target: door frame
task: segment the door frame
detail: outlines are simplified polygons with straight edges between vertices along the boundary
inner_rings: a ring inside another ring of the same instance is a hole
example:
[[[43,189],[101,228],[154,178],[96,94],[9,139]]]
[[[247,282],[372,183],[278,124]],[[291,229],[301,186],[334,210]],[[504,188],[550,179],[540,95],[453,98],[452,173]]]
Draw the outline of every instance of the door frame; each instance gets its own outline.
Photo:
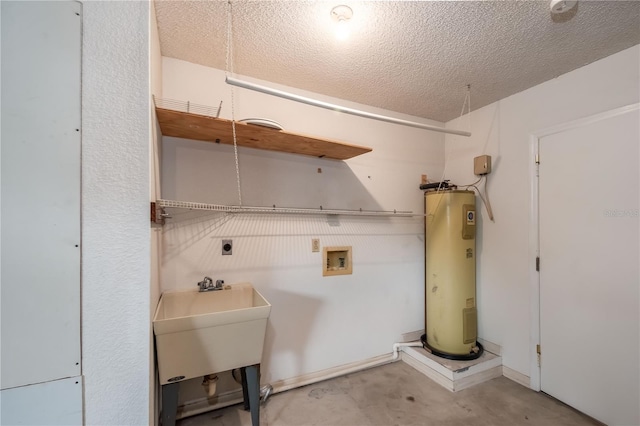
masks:
[[[530,304],[530,343],[529,347],[530,361],[530,388],[536,391],[541,391],[541,368],[537,352],[537,347],[540,343],[540,275],[536,268],[536,259],[540,253],[539,199],[539,170],[538,165],[539,143],[542,138],[595,123],[631,112],[640,110],[640,103],[636,103],[616,108],[532,132],[529,137],[530,210],[529,235],[529,260]]]

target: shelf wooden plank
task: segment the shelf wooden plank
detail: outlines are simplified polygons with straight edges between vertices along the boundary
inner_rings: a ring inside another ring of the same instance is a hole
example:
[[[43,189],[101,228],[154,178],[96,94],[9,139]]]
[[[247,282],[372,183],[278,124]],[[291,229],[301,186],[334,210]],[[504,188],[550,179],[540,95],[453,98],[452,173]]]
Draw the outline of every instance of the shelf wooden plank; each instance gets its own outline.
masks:
[[[321,139],[260,126],[236,122],[236,140],[238,146],[267,150],[284,152],[340,160],[348,159],[372,151],[371,148],[325,139]],[[232,121],[190,113],[165,109],[156,107],[156,113],[160,126],[163,135],[209,142],[233,145]]]

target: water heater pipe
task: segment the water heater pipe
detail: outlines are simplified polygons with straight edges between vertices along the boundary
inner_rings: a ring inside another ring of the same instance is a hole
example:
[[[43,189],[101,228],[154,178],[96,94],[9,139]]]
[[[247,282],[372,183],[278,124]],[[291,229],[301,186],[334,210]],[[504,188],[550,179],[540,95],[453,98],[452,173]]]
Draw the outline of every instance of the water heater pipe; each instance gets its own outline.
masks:
[[[471,132],[451,129],[400,119],[341,106],[275,89],[227,76],[225,80],[227,84],[267,94],[302,103],[348,114],[411,127],[432,131],[469,137]]]
[[[423,344],[419,341],[413,341],[415,342],[398,343],[394,343],[393,348],[393,354],[392,359],[396,361],[399,357],[399,349],[402,347],[423,347]]]

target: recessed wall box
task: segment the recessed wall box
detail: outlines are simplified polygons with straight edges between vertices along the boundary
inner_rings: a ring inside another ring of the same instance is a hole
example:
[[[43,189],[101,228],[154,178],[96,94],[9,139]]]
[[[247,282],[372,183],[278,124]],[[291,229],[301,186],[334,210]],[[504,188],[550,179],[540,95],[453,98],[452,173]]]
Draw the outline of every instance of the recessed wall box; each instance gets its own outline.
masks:
[[[482,155],[474,158],[474,175],[483,175],[491,173],[491,155]]]
[[[339,247],[323,247],[323,276],[345,275],[352,274],[352,246],[343,246]]]

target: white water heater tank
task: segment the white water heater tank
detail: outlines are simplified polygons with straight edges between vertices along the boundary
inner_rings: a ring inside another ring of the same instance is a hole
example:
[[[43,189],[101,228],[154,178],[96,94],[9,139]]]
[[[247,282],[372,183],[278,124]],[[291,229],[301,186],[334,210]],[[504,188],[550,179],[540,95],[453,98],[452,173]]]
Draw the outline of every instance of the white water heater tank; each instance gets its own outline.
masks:
[[[475,244],[476,224],[475,195],[473,191],[452,190],[425,192],[425,252],[426,258],[425,281],[425,314],[426,346],[436,354],[452,358],[470,356],[479,351],[476,345],[477,333],[477,319],[475,282],[476,274],[476,255]]]

